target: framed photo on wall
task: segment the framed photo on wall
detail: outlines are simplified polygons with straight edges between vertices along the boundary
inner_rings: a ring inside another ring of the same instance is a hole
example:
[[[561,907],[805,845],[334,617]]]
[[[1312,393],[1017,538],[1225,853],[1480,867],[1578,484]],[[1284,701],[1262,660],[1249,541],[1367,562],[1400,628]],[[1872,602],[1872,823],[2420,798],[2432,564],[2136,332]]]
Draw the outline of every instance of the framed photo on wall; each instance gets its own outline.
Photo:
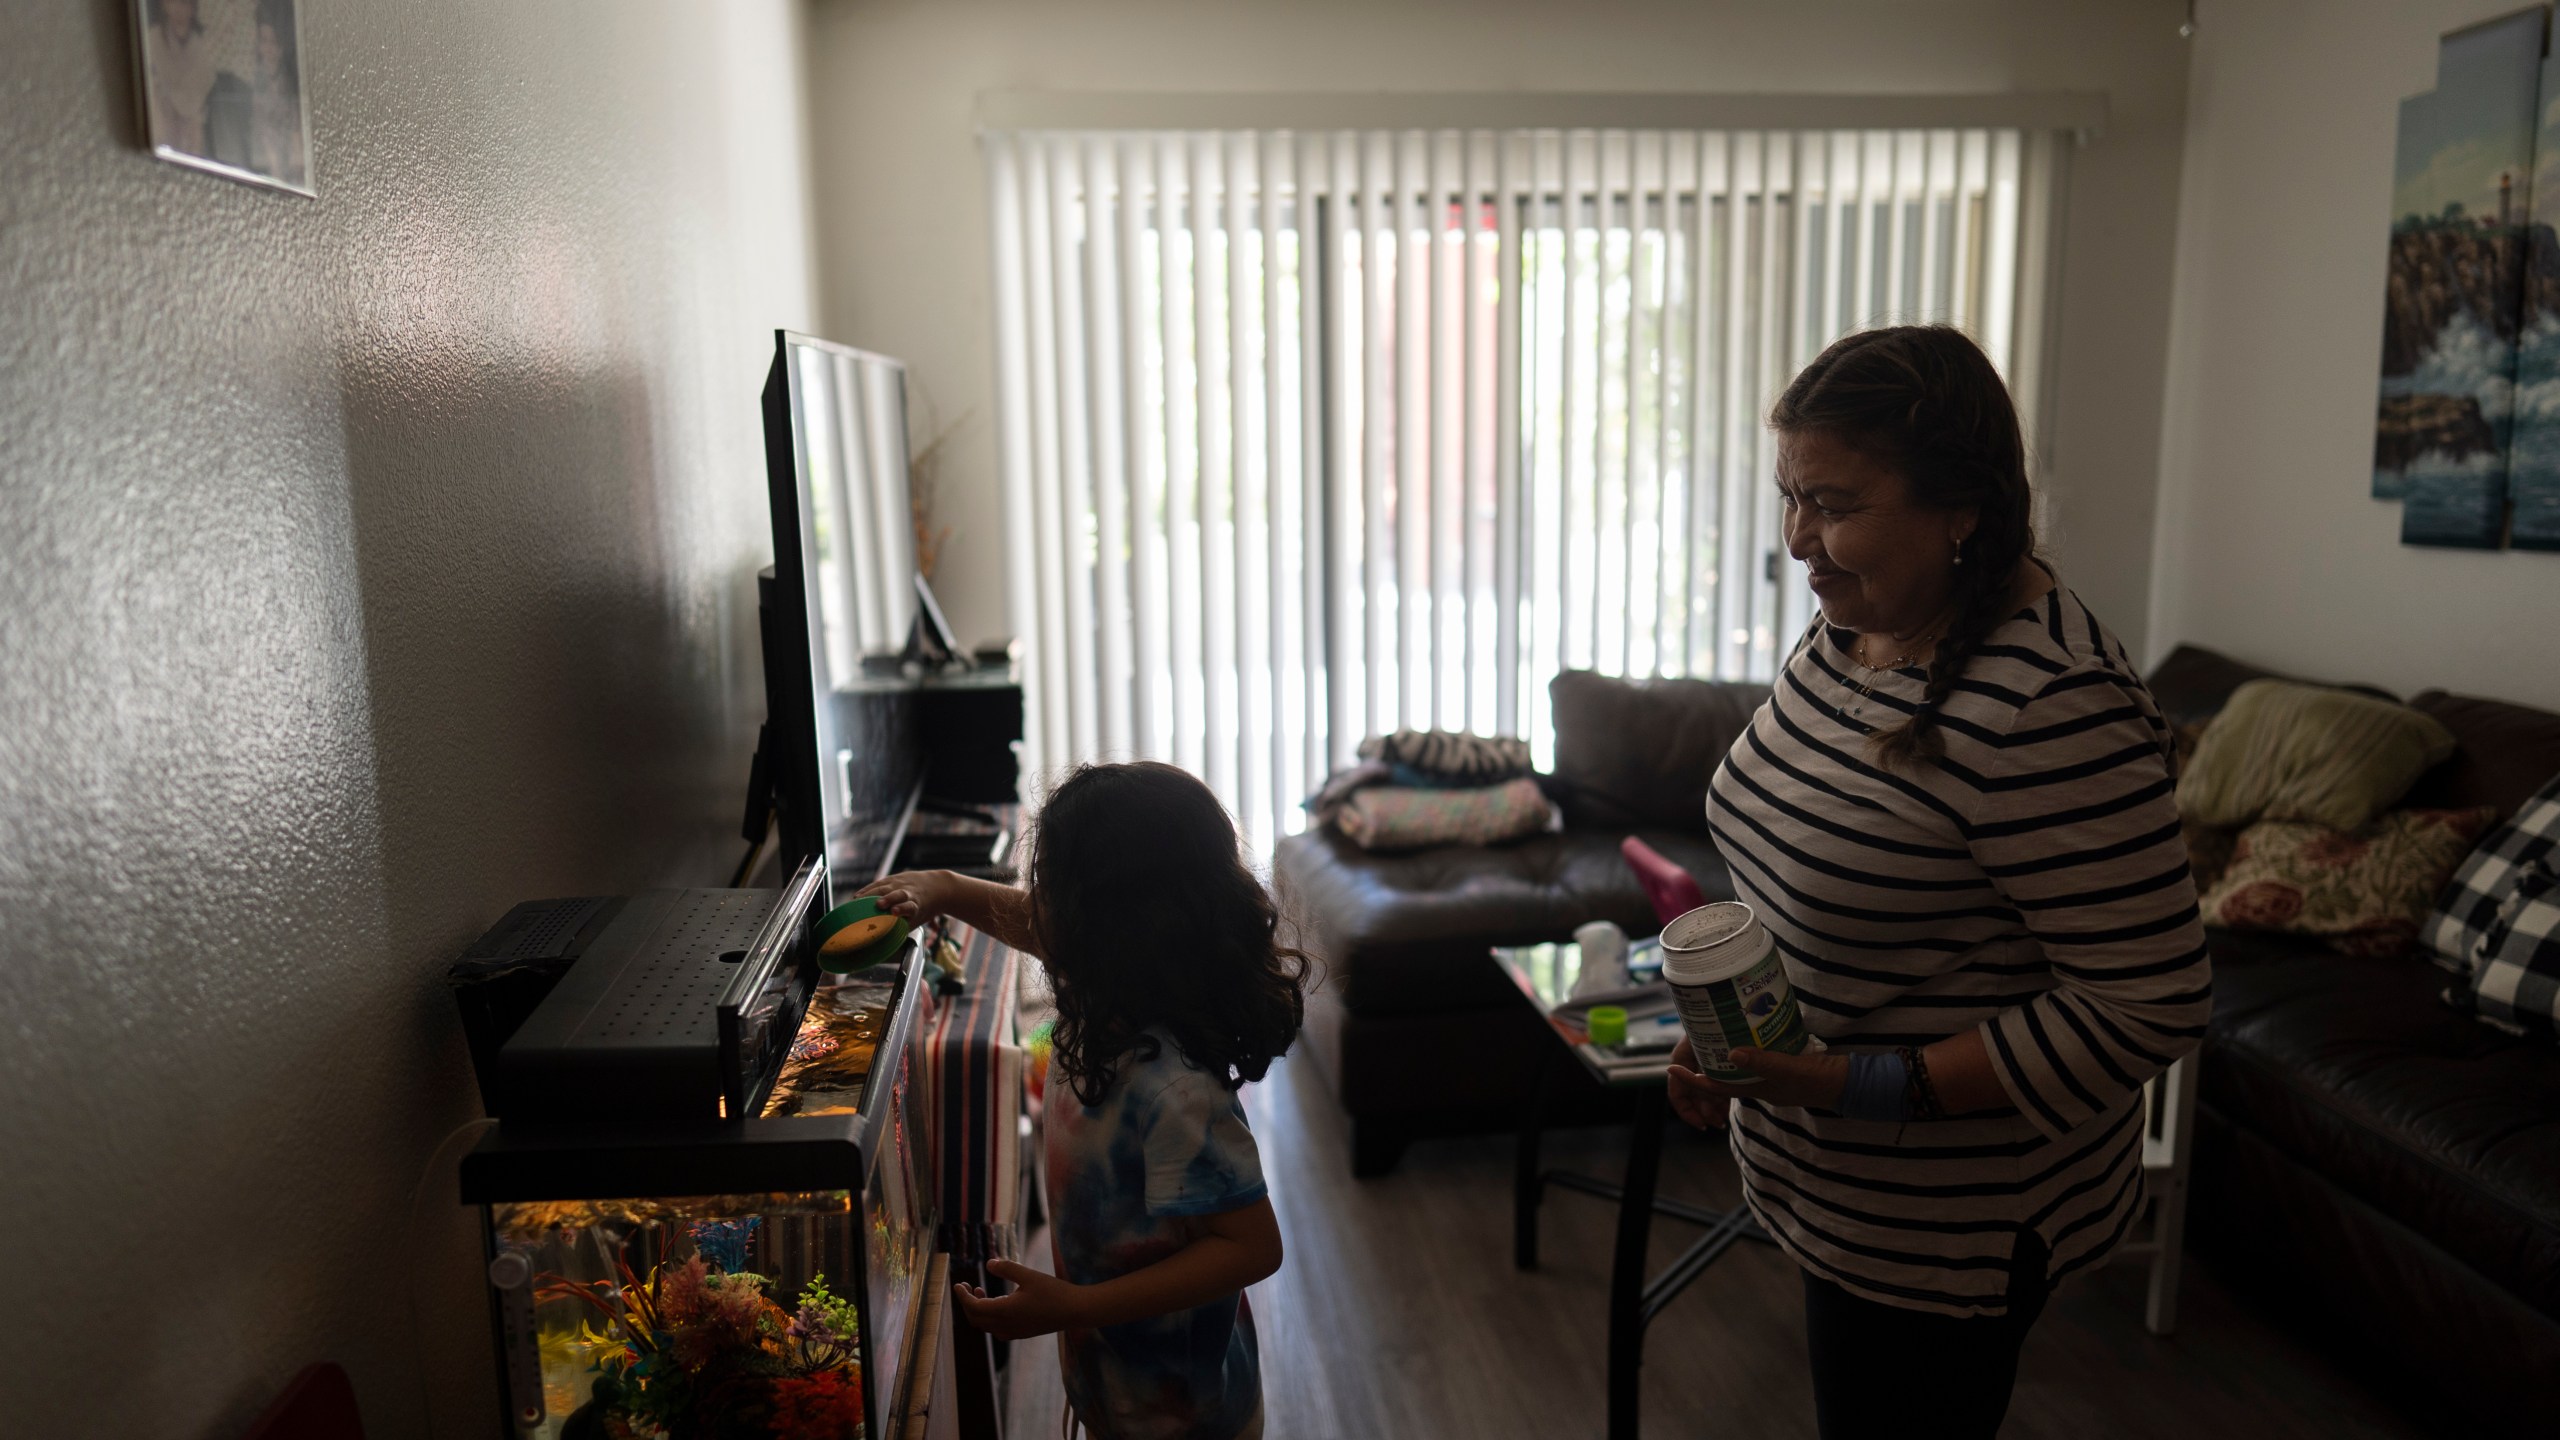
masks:
[[[134,0],[140,92],[147,143],[158,157],[235,180],[313,196],[308,112],[303,91],[298,0]]]

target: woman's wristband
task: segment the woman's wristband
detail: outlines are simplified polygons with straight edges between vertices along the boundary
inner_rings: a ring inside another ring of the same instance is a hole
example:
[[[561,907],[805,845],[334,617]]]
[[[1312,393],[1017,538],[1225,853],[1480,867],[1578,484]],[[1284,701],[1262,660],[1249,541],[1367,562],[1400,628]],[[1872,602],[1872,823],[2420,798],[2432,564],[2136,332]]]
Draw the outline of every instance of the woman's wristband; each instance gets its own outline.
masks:
[[[1837,1104],[1838,1113],[1849,1119],[1890,1123],[1904,1121],[1909,1115],[1909,1050],[1877,1054],[1861,1053],[1848,1055],[1848,1076]]]

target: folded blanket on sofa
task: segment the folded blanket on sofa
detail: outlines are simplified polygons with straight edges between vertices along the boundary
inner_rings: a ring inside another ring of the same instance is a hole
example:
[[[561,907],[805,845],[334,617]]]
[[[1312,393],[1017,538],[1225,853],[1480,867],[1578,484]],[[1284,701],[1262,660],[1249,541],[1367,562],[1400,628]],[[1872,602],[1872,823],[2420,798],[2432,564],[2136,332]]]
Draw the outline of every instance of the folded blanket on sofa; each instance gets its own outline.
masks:
[[[1447,844],[1486,845],[1543,831],[1554,813],[1534,780],[1523,777],[1499,785],[1465,789],[1425,789],[1372,785],[1351,795],[1335,815],[1334,824],[1355,843],[1372,851],[1400,850]]]
[[[1393,769],[1383,761],[1367,760],[1334,773],[1304,805],[1318,826],[1329,826],[1344,805],[1361,789],[1393,783]]]
[[[1527,775],[1533,767],[1528,742],[1516,737],[1489,737],[1457,732],[1401,730],[1386,736],[1373,736],[1363,741],[1356,752],[1362,760],[1379,760],[1394,768],[1460,784],[1486,786]]]

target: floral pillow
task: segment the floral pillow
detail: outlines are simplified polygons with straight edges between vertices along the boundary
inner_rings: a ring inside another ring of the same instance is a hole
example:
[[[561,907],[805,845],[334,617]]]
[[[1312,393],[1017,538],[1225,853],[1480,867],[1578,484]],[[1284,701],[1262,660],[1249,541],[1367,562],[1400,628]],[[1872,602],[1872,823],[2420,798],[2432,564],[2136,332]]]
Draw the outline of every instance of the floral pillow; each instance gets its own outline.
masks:
[[[2274,931],[2317,936],[2350,955],[2391,956],[2409,950],[2445,883],[2495,817],[2493,808],[2462,810],[2395,810],[2360,830],[2347,832],[2307,822],[2262,821],[2242,831],[2227,865],[2200,902],[2205,923],[2232,929]]]

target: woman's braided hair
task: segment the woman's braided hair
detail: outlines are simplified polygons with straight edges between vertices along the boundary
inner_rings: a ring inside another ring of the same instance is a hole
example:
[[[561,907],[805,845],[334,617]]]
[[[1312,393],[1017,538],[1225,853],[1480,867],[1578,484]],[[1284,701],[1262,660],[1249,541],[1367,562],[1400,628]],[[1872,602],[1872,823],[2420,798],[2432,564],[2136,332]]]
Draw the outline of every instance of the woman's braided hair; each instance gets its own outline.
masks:
[[[1949,325],[1885,327],[1851,334],[1833,343],[1797,376],[1770,410],[1769,423],[1778,433],[1822,433],[1902,474],[1916,503],[1936,510],[1976,509],[1977,526],[1956,551],[1954,616],[1932,662],[1923,703],[1907,722],[1870,735],[1869,754],[1889,768],[1900,769],[1942,753],[1937,714],[1977,648],[2007,617],[2019,566],[2035,555],[2031,492],[2018,416],[2000,375],[1971,337]]]

